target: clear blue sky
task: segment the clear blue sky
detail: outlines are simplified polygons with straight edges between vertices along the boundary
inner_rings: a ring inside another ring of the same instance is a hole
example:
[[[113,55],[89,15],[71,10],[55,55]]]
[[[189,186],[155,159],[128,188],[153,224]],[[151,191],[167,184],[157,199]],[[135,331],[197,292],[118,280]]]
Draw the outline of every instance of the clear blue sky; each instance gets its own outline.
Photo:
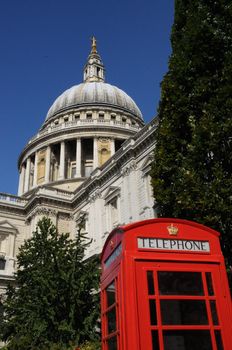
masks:
[[[149,121],[155,115],[160,95],[160,83],[164,74],[167,70],[168,58],[170,54],[170,33],[174,12],[174,0],[37,0],[0,0],[0,113],[1,126],[0,139],[0,192],[16,194],[18,183],[17,159],[21,151],[29,140],[40,128],[52,103],[63,91],[72,86],[82,82],[82,71],[90,50],[90,38],[93,34],[97,37],[98,49],[106,69],[106,81],[122,89],[132,97],[140,108],[144,116],[145,121]]]

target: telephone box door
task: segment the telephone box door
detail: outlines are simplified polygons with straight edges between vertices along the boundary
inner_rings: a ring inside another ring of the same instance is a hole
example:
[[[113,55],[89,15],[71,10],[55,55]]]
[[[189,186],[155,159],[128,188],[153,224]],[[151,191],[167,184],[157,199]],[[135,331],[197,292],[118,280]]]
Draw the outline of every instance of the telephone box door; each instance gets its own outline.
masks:
[[[231,320],[228,320],[226,307],[222,300],[224,297],[224,288],[220,275],[219,266],[216,264],[204,264],[152,262],[136,262],[137,300],[139,318],[140,340],[140,349],[146,350],[229,350],[230,339],[226,339],[223,332]]]

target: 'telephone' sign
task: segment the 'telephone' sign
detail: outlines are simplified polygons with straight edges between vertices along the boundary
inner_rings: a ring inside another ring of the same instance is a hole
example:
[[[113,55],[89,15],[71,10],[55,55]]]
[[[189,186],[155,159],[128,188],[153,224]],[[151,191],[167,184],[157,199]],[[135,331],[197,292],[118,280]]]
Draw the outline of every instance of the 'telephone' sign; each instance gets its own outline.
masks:
[[[210,246],[208,241],[183,240],[172,239],[150,238],[144,238],[140,237],[142,238],[138,238],[138,248],[143,249],[165,250],[177,250],[182,251],[197,252],[201,253],[202,252],[209,253],[210,251]]]

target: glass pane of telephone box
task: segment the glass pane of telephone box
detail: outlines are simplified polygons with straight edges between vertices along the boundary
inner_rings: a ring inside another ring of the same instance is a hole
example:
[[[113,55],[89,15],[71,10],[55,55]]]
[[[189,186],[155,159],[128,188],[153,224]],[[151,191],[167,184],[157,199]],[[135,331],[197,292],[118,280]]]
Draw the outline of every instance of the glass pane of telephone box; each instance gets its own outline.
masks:
[[[211,311],[213,322],[214,325],[218,325],[219,324],[218,319],[216,304],[217,303],[213,300],[210,300],[210,305]]]
[[[117,336],[115,336],[107,340],[108,350],[117,350]]]
[[[106,316],[107,316],[108,333],[109,334],[115,332],[116,330],[117,325],[116,324],[116,308],[114,307],[109,311],[108,311]]]
[[[206,305],[204,300],[161,300],[161,316],[163,325],[208,325],[208,319]]]
[[[158,271],[159,295],[185,295],[200,296],[204,295],[204,293],[201,272],[187,272],[165,271]]]
[[[115,301],[115,282],[112,282],[106,289],[107,304],[107,308],[108,307],[115,303],[116,299]]]
[[[151,334],[152,336],[152,350],[160,350],[159,341],[158,331],[156,330],[152,330]]]
[[[156,301],[152,299],[150,300],[149,301],[150,317],[150,324],[153,325],[157,325],[157,321],[156,308]]]
[[[212,350],[212,343],[210,333],[210,331],[206,330],[180,330],[176,331],[165,331],[163,332],[164,344],[164,350]]]
[[[217,350],[224,350],[223,343],[222,344],[221,332],[219,330],[215,330],[215,335],[217,346]]]
[[[212,280],[212,276],[210,272],[206,272],[206,278],[208,293],[210,296],[213,295],[214,295],[213,285]]]
[[[154,295],[155,293],[154,284],[154,280],[153,271],[147,271],[147,278],[148,294],[150,295]]]

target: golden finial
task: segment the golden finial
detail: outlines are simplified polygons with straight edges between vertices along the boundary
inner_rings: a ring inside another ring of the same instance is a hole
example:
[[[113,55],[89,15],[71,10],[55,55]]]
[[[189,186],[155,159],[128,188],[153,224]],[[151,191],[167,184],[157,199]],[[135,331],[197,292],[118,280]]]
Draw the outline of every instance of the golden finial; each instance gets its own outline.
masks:
[[[91,53],[97,53],[97,42],[95,37],[93,35],[91,39],[92,44]]]

